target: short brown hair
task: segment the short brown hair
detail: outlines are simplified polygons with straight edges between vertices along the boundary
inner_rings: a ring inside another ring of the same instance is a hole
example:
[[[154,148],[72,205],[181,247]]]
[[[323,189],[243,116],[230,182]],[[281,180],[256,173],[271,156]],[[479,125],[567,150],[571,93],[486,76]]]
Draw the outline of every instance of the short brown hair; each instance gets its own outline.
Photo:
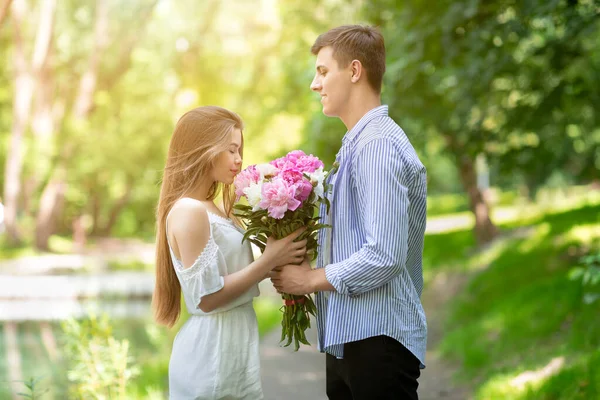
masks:
[[[371,26],[353,25],[344,25],[332,29],[320,35],[312,46],[311,51],[316,56],[322,48],[329,46],[333,47],[333,56],[341,68],[347,67],[350,62],[356,59],[361,62],[367,73],[367,79],[371,87],[378,93],[380,93],[385,69],[385,49],[384,38],[377,28]]]

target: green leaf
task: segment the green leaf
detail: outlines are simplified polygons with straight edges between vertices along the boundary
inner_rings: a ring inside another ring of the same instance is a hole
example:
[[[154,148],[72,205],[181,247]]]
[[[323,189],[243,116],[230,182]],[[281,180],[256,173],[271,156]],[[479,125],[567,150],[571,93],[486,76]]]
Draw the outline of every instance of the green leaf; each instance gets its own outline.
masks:
[[[568,277],[569,275],[569,279],[574,280],[576,280],[581,279],[581,278],[584,274],[585,270],[583,269],[585,268],[577,267],[570,270]]]

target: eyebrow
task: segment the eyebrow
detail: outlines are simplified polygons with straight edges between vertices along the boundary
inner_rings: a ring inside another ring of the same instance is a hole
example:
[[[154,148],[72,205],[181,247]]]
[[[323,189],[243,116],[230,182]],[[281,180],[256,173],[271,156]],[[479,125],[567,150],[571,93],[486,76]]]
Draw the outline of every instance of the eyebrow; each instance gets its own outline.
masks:
[[[230,146],[234,146],[238,148],[241,147],[240,145],[234,142],[232,142],[231,141]]]

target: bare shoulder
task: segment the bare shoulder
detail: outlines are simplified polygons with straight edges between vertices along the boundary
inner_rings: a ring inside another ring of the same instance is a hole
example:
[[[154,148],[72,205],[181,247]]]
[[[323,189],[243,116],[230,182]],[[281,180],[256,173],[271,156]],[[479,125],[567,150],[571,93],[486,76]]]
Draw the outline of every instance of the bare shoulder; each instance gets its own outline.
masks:
[[[184,198],[177,201],[174,205],[168,219],[169,229],[176,238],[181,235],[190,236],[204,236],[204,234],[208,235],[210,231],[209,219],[206,207],[199,201],[187,198]]]
[[[210,226],[209,219],[206,208],[202,203],[196,200],[184,198],[176,202],[168,218],[169,234],[170,238],[172,238],[173,250],[178,258],[183,262],[185,268],[191,266],[203,250],[210,238]]]

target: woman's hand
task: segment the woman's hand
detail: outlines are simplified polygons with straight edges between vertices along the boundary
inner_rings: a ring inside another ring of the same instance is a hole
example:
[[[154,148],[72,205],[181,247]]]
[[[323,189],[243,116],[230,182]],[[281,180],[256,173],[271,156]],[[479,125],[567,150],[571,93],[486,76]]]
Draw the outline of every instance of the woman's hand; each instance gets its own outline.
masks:
[[[291,234],[279,240],[277,240],[272,237],[268,237],[265,249],[261,258],[265,256],[270,269],[280,266],[290,264],[298,264],[302,262],[306,254],[306,247],[307,241],[306,239],[295,242],[293,241],[305,231],[304,227],[297,230]]]

